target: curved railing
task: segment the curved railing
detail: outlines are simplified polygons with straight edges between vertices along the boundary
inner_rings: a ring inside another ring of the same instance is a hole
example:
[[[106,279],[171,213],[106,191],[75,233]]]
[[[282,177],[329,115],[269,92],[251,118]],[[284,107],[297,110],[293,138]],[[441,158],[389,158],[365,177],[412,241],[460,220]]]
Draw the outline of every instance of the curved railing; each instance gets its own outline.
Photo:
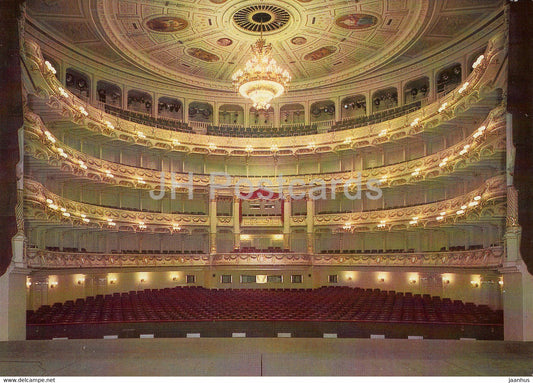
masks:
[[[369,180],[380,180],[382,187],[413,183],[441,176],[480,160],[500,151],[505,151],[505,110],[501,106],[492,111],[473,133],[457,144],[428,156],[395,164],[368,169],[361,171],[361,182],[364,189]],[[171,189],[171,174],[163,172],[125,165],[98,159],[76,150],[64,144],[47,129],[39,116],[26,109],[25,116],[25,154],[47,162],[51,165],[76,176],[91,179],[105,184],[151,190],[159,188],[162,176],[166,191]],[[229,178],[228,188],[233,188],[242,179],[254,180],[255,179],[268,180],[275,188],[286,187],[296,179],[302,179],[309,185],[317,175],[309,174],[299,175],[283,176],[281,185],[279,177],[249,177],[233,176]],[[327,186],[335,182],[340,185],[354,177],[354,171],[319,174]],[[193,176],[193,185],[199,187],[209,187],[211,176],[198,174]],[[175,173],[176,182],[186,183],[189,177],[188,173]]]
[[[29,268],[61,269],[76,268],[109,268],[152,267],[223,266],[262,266],[266,265],[283,266],[327,266],[392,267],[439,267],[478,268],[497,267],[501,265],[504,253],[503,247],[497,246],[483,249],[460,251],[420,252],[410,253],[356,254],[336,254],[332,255],[295,253],[286,254],[262,253],[237,254],[231,253],[222,253],[210,255],[204,254],[120,254],[98,253],[61,252],[27,248],[26,261]]]
[[[464,195],[442,201],[426,204],[395,209],[346,213],[314,215],[314,226],[333,225],[342,226],[351,231],[387,230],[406,229],[410,227],[430,227],[449,224],[471,218],[477,219],[481,218],[506,217],[505,199],[506,195],[506,176],[500,175],[489,179],[480,187]],[[291,217],[292,220],[300,220],[296,217]]]
[[[350,213],[314,215],[314,226],[332,225],[337,227],[352,223],[351,229],[363,231],[404,229],[415,226],[429,227],[472,218],[505,217],[506,213],[504,199],[506,195],[506,184],[505,175],[500,175],[487,180],[483,185],[464,195],[438,202],[394,209]],[[26,178],[24,182],[25,200],[25,219],[52,222],[62,222],[66,224],[96,228],[134,232],[141,231],[145,232],[170,233],[186,226],[207,226],[211,223],[208,215],[174,214],[137,211],[87,204],[61,197],[49,191],[42,184]],[[274,221],[258,217],[247,217],[250,226],[260,227],[283,226],[281,217]],[[306,217],[292,216],[289,225],[298,226],[306,225]],[[242,225],[247,226],[247,221],[243,220]],[[223,217],[231,220],[232,217]]]
[[[421,133],[455,117],[457,113],[465,111],[495,89],[494,81],[502,66],[505,56],[503,39],[490,42],[484,57],[462,85],[436,102],[408,115],[385,122],[359,128],[308,136],[304,139],[299,137],[240,138],[236,137],[219,137],[170,131],[141,125],[116,118],[78,99],[64,88],[45,64],[37,44],[28,40],[24,43],[25,49],[23,56],[30,75],[36,87],[37,96],[47,101],[49,107],[74,122],[98,134],[125,141],[162,149],[204,154],[244,156],[287,155],[301,155],[343,150],[380,144]]]

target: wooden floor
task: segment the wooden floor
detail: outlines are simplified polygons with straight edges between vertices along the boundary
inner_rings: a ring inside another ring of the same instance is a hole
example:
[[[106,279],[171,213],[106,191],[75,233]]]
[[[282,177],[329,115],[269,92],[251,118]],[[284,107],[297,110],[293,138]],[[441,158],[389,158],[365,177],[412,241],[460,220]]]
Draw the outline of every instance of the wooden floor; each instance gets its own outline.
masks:
[[[252,376],[295,375],[352,375],[356,376],[371,375],[385,376],[396,375],[434,376],[443,375],[459,376],[472,375],[531,376],[533,372],[533,342],[524,343],[518,342],[460,340],[348,339],[216,338],[173,339],[64,340],[38,341],[0,342],[0,376],[66,376],[79,375],[83,376],[152,375],[160,376],[207,375],[248,375]]]

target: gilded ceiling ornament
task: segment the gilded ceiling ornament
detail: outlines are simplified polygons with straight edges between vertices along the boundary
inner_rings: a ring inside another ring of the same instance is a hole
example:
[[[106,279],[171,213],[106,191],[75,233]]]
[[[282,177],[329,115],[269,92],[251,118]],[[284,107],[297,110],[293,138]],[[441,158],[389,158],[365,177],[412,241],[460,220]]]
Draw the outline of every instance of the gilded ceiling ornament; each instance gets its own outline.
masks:
[[[364,29],[372,27],[376,25],[379,19],[376,16],[364,14],[349,14],[338,17],[336,21],[336,25],[342,28],[349,29]]]
[[[188,22],[181,18],[173,16],[161,16],[148,20],[146,23],[147,28],[154,32],[167,33],[171,33],[183,30],[188,26]]]

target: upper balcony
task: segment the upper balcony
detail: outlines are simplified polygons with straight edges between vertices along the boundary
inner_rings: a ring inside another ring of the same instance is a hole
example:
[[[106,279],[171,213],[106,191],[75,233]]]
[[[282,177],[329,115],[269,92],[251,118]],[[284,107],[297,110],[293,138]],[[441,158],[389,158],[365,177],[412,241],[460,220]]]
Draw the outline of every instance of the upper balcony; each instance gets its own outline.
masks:
[[[35,110],[41,108],[56,111],[55,119],[67,118],[99,135],[163,149],[202,154],[248,156],[310,154],[361,147],[389,142],[407,136],[411,136],[432,128],[468,110],[484,99],[493,97],[492,105],[496,104],[499,75],[505,60],[504,46],[500,39],[490,43],[485,54],[475,61],[474,69],[461,85],[450,91],[446,87],[425,106],[426,98],[411,105],[404,94],[404,104],[397,109],[386,107],[394,104],[394,91],[385,91],[383,103],[379,95],[375,100],[386,109],[373,114],[374,108],[366,108],[372,102],[345,99],[332,104],[317,104],[314,115],[325,116],[332,112],[335,118],[316,122],[316,130],[305,141],[297,137],[224,137],[190,133],[206,133],[209,127],[213,130],[214,122],[195,124],[191,121],[173,120],[171,130],[165,128],[162,117],[133,112],[143,116],[142,124],[116,117],[80,99],[68,90],[56,79],[52,65],[43,60],[37,45],[26,40],[25,59],[37,93],[46,106],[36,98],[32,104]],[[365,106],[365,116],[344,118],[340,111],[350,109],[352,104]],[[244,134],[256,135],[267,136],[266,127],[245,127],[253,124],[243,124]],[[194,110],[197,115],[212,115],[201,105],[196,105]],[[289,131],[299,131],[298,124],[283,128]],[[224,125],[219,120],[218,125],[221,130]],[[281,116],[281,108],[274,115]],[[304,126],[314,126],[304,122]]]

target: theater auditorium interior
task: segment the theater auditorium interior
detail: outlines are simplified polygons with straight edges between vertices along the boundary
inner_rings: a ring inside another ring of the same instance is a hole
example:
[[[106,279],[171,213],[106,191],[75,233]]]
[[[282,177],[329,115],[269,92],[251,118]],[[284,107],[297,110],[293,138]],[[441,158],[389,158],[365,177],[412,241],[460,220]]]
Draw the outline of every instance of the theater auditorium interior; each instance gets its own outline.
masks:
[[[0,374],[38,375],[532,375],[533,371],[533,238],[530,40],[532,2],[493,0],[256,0],[26,0],[1,2],[3,46],[1,147]]]

